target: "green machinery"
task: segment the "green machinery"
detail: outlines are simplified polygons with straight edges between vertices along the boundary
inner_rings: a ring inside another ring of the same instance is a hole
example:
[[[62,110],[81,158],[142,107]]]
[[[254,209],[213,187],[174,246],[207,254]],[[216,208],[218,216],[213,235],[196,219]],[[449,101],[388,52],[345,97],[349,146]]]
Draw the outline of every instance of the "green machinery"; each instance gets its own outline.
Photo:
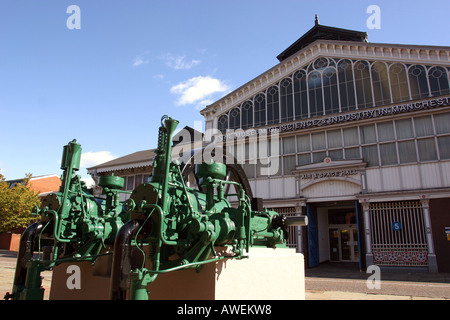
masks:
[[[81,146],[74,140],[64,147],[61,167],[63,171],[62,182],[59,192],[47,196],[35,211],[43,218],[29,227],[22,235],[12,293],[4,297],[15,299],[43,299],[40,272],[60,263],[74,261],[95,261],[99,256],[113,254],[110,287],[110,298],[114,300],[127,299],[148,299],[147,285],[153,282],[159,274],[187,268],[201,269],[202,265],[225,259],[242,259],[251,246],[286,247],[287,226],[306,225],[306,217],[287,217],[263,208],[260,201],[252,201],[247,179],[241,176],[239,181],[230,180],[227,170],[231,165],[215,162],[195,164],[196,189],[188,186],[182,163],[171,160],[172,140],[178,121],[164,115],[159,130],[158,146],[153,163],[153,173],[150,181],[137,187],[125,203],[119,201],[125,179],[115,176],[100,176],[99,185],[103,189],[104,198],[95,198],[85,187],[76,172],[80,168]],[[42,251],[42,245],[50,243],[51,253],[46,260],[33,257],[34,251]],[[219,248],[228,250],[218,253]]]
[[[155,280],[158,274],[188,268],[199,269],[203,264],[231,258],[241,259],[251,246],[286,247],[287,225],[306,225],[306,217],[286,217],[272,211],[262,209],[259,211],[253,210],[251,200],[240,183],[226,179],[227,164],[213,162],[196,164],[195,173],[201,190],[189,188],[186,184],[181,171],[181,164],[171,159],[172,137],[179,121],[164,116],[159,131],[159,140],[153,164],[153,174],[150,182],[137,187],[124,205],[131,218],[120,230],[115,242],[112,272],[111,299],[148,299],[147,285]],[[133,248],[141,251],[143,263],[134,268],[131,260]],[[230,249],[227,255],[217,255],[216,248],[225,246]],[[123,279],[129,277],[130,288],[127,297],[127,288]],[[237,198],[237,205],[232,206],[229,200],[230,196]],[[235,189],[231,195],[224,192],[228,189]],[[145,267],[148,258],[151,266]],[[235,188],[226,188],[231,184]]]
[[[80,166],[81,146],[74,139],[68,145],[64,146],[61,164],[63,171],[61,186],[59,192],[47,195],[43,200],[40,208],[34,208],[33,213],[41,215],[41,220],[29,226],[24,232],[22,236],[19,250],[12,294],[8,294],[4,297],[18,300],[25,299],[43,299],[44,290],[41,286],[41,271],[49,269],[59,263],[70,261],[94,261],[99,256],[105,254],[108,249],[112,249],[117,232],[130,217],[123,209],[123,204],[119,201],[121,190],[124,185],[124,179],[116,176],[109,176],[101,177],[99,184],[103,189],[104,198],[95,198],[86,188],[85,184],[76,173]],[[34,257],[34,250],[41,251],[45,248],[50,249],[47,260],[43,260],[40,256]]]

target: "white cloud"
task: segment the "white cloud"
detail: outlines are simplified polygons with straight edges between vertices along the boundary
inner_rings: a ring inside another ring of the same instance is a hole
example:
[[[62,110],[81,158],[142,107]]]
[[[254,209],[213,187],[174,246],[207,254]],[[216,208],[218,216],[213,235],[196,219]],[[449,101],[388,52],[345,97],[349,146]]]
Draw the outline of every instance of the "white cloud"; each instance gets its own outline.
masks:
[[[200,102],[205,103],[211,103],[213,98],[212,96],[217,93],[222,93],[230,90],[229,86],[220,80],[213,78],[209,76],[203,77],[204,76],[199,76],[187,80],[176,85],[171,88],[170,93],[180,95],[180,97],[175,104],[181,106],[191,104],[195,104]]]
[[[196,65],[200,63],[200,60],[195,59],[189,60],[191,61],[187,60],[185,56],[176,56],[170,53],[166,53],[158,58],[165,60],[167,65],[172,68],[176,70],[189,69]]]
[[[101,164],[117,158],[117,157],[113,155],[108,151],[100,151],[98,152],[86,152],[81,155],[80,167],[84,167],[87,168]]]
[[[149,62],[149,60],[145,60],[142,56],[139,56],[135,58],[133,63],[133,67],[135,67],[139,66],[143,64],[148,64]]]

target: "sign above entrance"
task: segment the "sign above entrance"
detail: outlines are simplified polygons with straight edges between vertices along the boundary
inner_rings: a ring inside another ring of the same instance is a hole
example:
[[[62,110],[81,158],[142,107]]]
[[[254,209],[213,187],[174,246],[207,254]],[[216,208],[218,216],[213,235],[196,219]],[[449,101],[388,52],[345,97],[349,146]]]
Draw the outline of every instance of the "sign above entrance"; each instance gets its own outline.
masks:
[[[353,169],[349,170],[340,170],[324,172],[310,173],[305,173],[301,175],[302,180],[303,179],[316,179],[332,177],[340,177],[344,176],[355,175],[358,173],[357,170],[351,170]]]

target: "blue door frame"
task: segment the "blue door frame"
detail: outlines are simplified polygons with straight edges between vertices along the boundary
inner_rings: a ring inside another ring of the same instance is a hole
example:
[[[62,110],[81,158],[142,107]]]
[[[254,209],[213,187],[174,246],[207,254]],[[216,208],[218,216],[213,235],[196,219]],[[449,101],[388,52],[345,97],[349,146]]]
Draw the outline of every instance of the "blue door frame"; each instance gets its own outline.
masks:
[[[308,237],[308,267],[314,267],[319,265],[319,254],[318,231],[318,227],[317,208],[311,205],[307,205],[307,211],[308,223],[307,227]]]

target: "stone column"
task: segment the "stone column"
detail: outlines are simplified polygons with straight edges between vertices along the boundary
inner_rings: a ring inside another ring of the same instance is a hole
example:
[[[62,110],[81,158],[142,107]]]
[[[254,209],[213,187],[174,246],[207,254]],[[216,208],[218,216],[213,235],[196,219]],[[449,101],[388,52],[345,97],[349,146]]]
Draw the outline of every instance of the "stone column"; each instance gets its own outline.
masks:
[[[429,205],[429,200],[427,199],[422,199],[421,202],[423,214],[424,222],[428,251],[428,266],[429,272],[438,272],[436,256],[434,247],[433,236],[432,232],[431,221]]]
[[[370,203],[368,202],[363,202],[362,205],[363,208],[364,226],[365,243],[366,249],[366,267],[367,267],[374,264],[374,259],[372,249],[371,225],[370,220]]]

